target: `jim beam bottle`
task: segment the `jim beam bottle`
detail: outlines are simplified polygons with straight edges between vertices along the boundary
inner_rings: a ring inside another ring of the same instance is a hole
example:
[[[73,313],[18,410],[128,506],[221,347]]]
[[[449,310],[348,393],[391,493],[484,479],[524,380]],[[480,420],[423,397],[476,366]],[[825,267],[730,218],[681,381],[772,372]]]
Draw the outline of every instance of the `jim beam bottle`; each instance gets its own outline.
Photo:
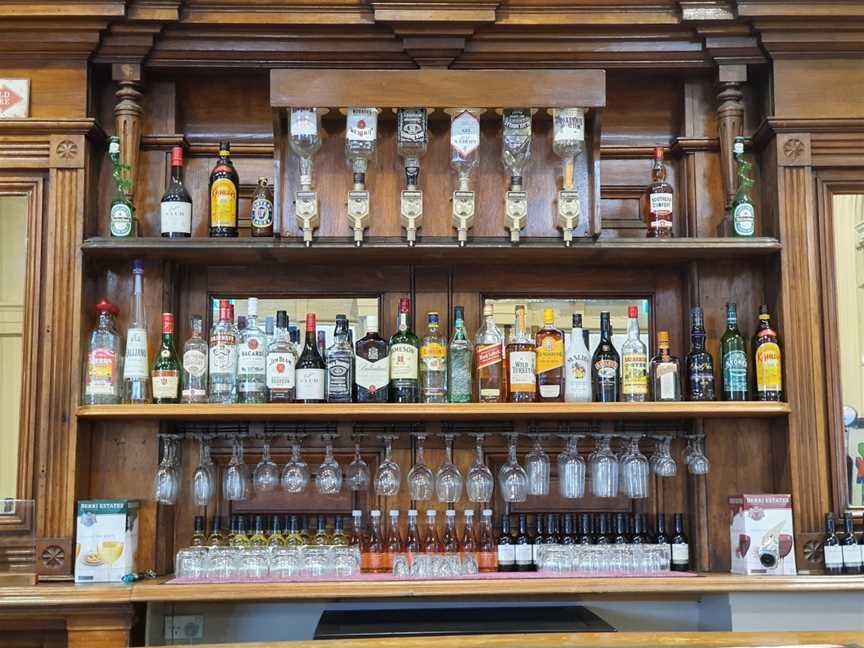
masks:
[[[220,142],[219,157],[210,175],[210,237],[238,237],[238,199],[239,177],[230,157],[230,142]]]

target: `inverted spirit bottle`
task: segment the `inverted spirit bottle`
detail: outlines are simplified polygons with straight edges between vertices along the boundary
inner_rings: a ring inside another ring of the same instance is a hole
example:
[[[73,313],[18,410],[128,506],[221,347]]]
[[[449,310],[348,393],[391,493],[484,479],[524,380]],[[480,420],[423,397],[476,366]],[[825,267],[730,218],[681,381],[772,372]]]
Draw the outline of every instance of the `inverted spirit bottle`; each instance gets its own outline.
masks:
[[[505,400],[503,357],[504,353],[503,334],[495,322],[492,302],[485,302],[483,311],[484,321],[480,328],[475,335],[475,360],[478,402],[500,402]]]
[[[554,325],[554,310],[550,308],[544,308],[544,326],[535,334],[537,383],[538,402],[555,402],[564,400],[564,333]]]
[[[267,348],[266,375],[266,384],[269,402],[293,402],[296,397],[295,375],[297,360],[297,350],[290,338],[288,327],[289,323],[287,311],[281,310],[277,312],[273,339]]]
[[[534,341],[528,336],[526,318],[526,306],[520,304],[515,307],[515,320],[513,337],[506,347],[506,361],[508,373],[507,385],[508,391],[508,402],[534,402],[536,398],[536,347]]]
[[[300,191],[295,191],[294,198],[297,224],[303,232],[304,242],[307,247],[311,245],[313,232],[320,222],[317,195],[313,190],[313,157],[320,148],[322,142],[320,134],[320,110],[310,107],[291,108],[290,127],[290,147],[299,159],[299,169]]]
[[[565,396],[564,400],[568,402],[591,402],[592,398],[591,367],[591,355],[585,343],[581,314],[573,314],[571,333],[565,359],[565,384],[564,388]]]
[[[472,368],[473,350],[472,345],[467,336],[464,325],[464,307],[455,305],[454,312],[454,329],[448,350],[448,370],[447,374],[448,382],[447,394],[449,402],[460,403],[472,402]]]
[[[306,313],[306,330],[304,346],[297,363],[296,375],[296,401],[306,403],[325,403],[325,364],[318,348],[316,332],[316,317],[314,313]]]
[[[610,315],[609,311],[601,311],[600,318],[600,340],[592,358],[592,378],[594,402],[616,402],[619,398],[619,373],[620,357],[612,342]]]
[[[246,327],[242,332],[238,349],[238,359],[237,380],[238,402],[243,403],[263,403],[267,401],[266,373],[267,340],[265,331],[258,324],[258,299],[253,297],[247,300],[247,310]]]
[[[723,399],[729,401],[743,401],[749,398],[749,378],[748,361],[744,339],[738,328],[737,319],[737,305],[733,303],[727,303],[726,308],[727,327],[721,339],[721,347],[722,389]]]
[[[762,401],[780,401],[782,397],[782,369],[781,352],[777,333],[772,326],[767,306],[760,304],[757,330],[754,337],[753,352],[756,377],[756,399]]]
[[[175,324],[174,315],[170,313],[162,313],[162,336],[161,345],[153,364],[151,371],[153,402],[157,404],[171,404],[179,402],[181,364],[178,358],[174,340]]]
[[[348,108],[345,138],[345,153],[353,174],[353,187],[348,196],[348,222],[353,231],[355,245],[360,246],[363,240],[363,233],[369,222],[369,193],[366,187],[366,175],[369,161],[373,160],[376,150],[378,108]]]
[[[227,300],[219,300],[218,319],[211,330],[209,344],[209,402],[226,404],[235,403],[237,399],[236,382],[237,358],[237,339],[238,335],[234,325],[231,306]]]
[[[210,175],[210,237],[238,237],[238,201],[239,177],[230,157],[230,142],[220,142],[219,157]]]
[[[400,298],[397,323],[397,331],[390,339],[389,345],[390,375],[390,396],[391,402],[402,403],[414,403],[419,401],[420,394],[419,381],[419,355],[420,341],[410,328],[409,323],[410,300],[406,298]]]
[[[122,341],[116,330],[116,317],[120,310],[111,302],[104,299],[97,304],[98,324],[89,337],[88,351],[83,380],[82,405],[120,404],[123,394],[122,370],[123,362]]]
[[[527,194],[523,188],[523,175],[525,167],[529,164],[531,156],[532,128],[532,115],[530,108],[503,109],[502,145],[502,161],[510,176],[509,189],[505,196],[505,209],[506,225],[511,234],[511,242],[515,244],[519,242],[521,229],[527,224],[528,204]]]
[[[416,232],[422,226],[423,212],[422,192],[419,188],[420,158],[426,153],[428,139],[427,122],[427,112],[425,108],[400,108],[397,112],[397,152],[404,162],[406,178],[406,188],[400,194],[400,213],[402,225],[405,229],[407,242],[412,247],[416,241]]]
[[[553,123],[553,151],[562,160],[562,190],[558,192],[557,200],[558,226],[562,231],[562,236],[566,246],[571,246],[574,232],[578,226],[581,216],[581,200],[575,185],[575,165],[577,157],[581,154],[584,148],[584,111],[579,108],[552,109]]]
[[[755,206],[748,192],[753,185],[753,180],[748,176],[752,169],[752,165],[744,156],[744,137],[736,137],[733,150],[738,166],[738,187],[730,209],[730,216],[733,234],[737,237],[753,237],[755,233]]]
[[[161,236],[165,238],[187,238],[191,236],[192,218],[192,200],[183,183],[182,175],[183,155],[183,147],[176,146],[171,148],[171,177],[167,188],[160,201],[160,220]]]
[[[428,403],[442,403],[447,402],[447,344],[446,339],[439,331],[439,313],[430,311],[427,315],[427,332],[421,341],[420,352],[420,390],[421,402]]]
[[[144,267],[142,261],[136,259],[133,263],[133,307],[131,321],[127,330],[126,347],[123,370],[124,398],[124,403],[150,403],[150,387],[148,341],[147,325],[143,299],[143,279]]]
[[[203,318],[199,315],[194,315],[191,320],[191,328],[192,334],[184,344],[182,360],[182,380],[181,403],[207,403],[208,371],[208,345],[203,336]]]
[[[632,305],[628,307],[628,331],[627,338],[623,344],[621,353],[622,373],[622,400],[630,402],[643,402],[647,400],[648,390],[648,366],[646,345],[641,341],[638,318],[638,311],[636,306]]]
[[[378,334],[378,315],[368,315],[366,321],[366,335],[355,343],[355,398],[357,402],[388,402],[389,398],[390,366],[389,368],[388,343]]]
[[[713,363],[713,358],[706,348],[706,333],[704,327],[704,319],[701,307],[694,307],[691,311],[691,350],[687,357],[687,371],[689,382],[689,400],[694,401],[706,401],[715,400],[715,381]]]
[[[656,147],[655,154],[651,173],[652,181],[647,190],[648,200],[648,210],[646,216],[648,237],[668,238],[673,236],[673,215],[674,193],[673,186],[666,181],[666,171],[664,163],[664,151],[662,147]]]
[[[460,108],[451,111],[450,164],[457,175],[457,188],[452,197],[452,211],[453,227],[457,229],[457,238],[460,246],[466,245],[468,232],[473,225],[475,212],[475,195],[471,187],[471,179],[479,164],[480,127],[479,116],[483,112],[479,109]]]
[[[335,319],[336,323],[334,335],[334,342],[327,351],[326,364],[326,393],[328,402],[351,403],[352,399],[354,379],[354,357],[353,348],[349,338],[348,320],[344,314],[338,314]]]
[[[657,355],[651,361],[649,376],[653,401],[681,401],[681,373],[679,359],[670,355],[670,343],[668,331],[658,331],[657,338]]]

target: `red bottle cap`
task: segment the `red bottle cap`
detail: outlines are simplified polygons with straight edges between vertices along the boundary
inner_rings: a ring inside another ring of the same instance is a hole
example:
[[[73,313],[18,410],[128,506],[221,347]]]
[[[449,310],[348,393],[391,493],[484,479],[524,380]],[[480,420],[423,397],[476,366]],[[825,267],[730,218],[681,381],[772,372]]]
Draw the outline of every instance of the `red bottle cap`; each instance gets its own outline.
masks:
[[[228,319],[233,323],[235,319],[235,309],[234,304],[229,303],[226,307],[227,311]]]
[[[315,313],[306,313],[306,331],[307,333],[316,331],[316,317]]]
[[[655,160],[659,161],[663,161],[664,157],[664,148],[659,146],[655,148]]]
[[[162,313],[162,330],[163,334],[173,334],[175,326],[175,319],[173,313]]]
[[[119,314],[119,308],[107,299],[102,299],[96,306],[97,312],[106,312],[116,316]]]
[[[171,150],[171,166],[182,166],[183,160],[183,151],[182,147],[178,146],[174,146]]]
[[[636,306],[631,304],[628,308],[628,317],[632,319],[634,319],[638,317],[638,311]]]
[[[404,298],[400,298],[399,305],[399,313],[409,314],[410,310],[410,299],[406,297],[402,297]]]

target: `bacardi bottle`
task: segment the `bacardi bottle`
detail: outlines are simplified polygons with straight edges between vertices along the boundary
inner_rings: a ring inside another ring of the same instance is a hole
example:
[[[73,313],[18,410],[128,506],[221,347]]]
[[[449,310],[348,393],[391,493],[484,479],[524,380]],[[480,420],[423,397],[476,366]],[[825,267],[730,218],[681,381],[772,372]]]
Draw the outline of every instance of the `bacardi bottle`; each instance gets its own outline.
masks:
[[[242,332],[238,352],[238,364],[237,377],[238,399],[239,403],[263,403],[267,401],[266,374],[266,368],[267,344],[265,331],[258,326],[258,299],[253,297],[247,300],[247,310],[246,327]]]

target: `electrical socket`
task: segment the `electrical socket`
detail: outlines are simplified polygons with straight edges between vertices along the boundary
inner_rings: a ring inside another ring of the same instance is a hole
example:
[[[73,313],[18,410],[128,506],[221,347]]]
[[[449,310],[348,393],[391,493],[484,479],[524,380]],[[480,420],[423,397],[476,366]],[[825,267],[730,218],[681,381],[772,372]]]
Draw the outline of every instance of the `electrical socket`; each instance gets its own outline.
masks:
[[[165,616],[165,637],[166,641],[203,639],[204,619],[203,615],[184,615],[180,616]]]

